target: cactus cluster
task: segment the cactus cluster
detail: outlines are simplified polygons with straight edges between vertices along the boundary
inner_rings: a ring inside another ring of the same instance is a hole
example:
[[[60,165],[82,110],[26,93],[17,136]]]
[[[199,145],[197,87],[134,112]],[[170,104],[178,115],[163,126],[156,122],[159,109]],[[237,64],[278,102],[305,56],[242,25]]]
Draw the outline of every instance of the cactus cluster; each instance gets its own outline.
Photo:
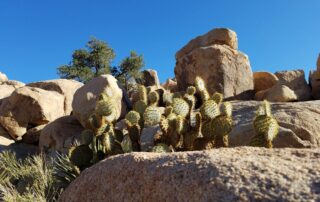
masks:
[[[102,93],[97,103],[95,112],[89,118],[90,127],[81,133],[81,140],[77,145],[70,149],[69,155],[72,162],[81,170],[102,159],[111,155],[136,151],[141,151],[141,134],[145,128],[154,127],[158,127],[161,129],[154,134],[153,145],[155,145],[148,150],[154,152],[161,152],[184,151],[209,149],[217,147],[229,147],[229,135],[233,128],[232,111],[232,104],[229,102],[224,102],[222,93],[215,92],[211,97],[204,82],[200,77],[196,77],[195,82],[195,86],[189,86],[185,92],[180,92],[172,93],[164,91],[156,91],[149,87],[147,88],[142,85],[137,85],[137,99],[134,100],[133,109],[127,113],[124,120],[125,124],[125,128],[118,130],[114,127],[116,114],[113,99]],[[255,146],[272,147],[272,142],[278,133],[279,126],[276,120],[272,116],[269,102],[265,101],[257,110],[257,115],[253,123],[257,135],[251,141],[250,145]]]

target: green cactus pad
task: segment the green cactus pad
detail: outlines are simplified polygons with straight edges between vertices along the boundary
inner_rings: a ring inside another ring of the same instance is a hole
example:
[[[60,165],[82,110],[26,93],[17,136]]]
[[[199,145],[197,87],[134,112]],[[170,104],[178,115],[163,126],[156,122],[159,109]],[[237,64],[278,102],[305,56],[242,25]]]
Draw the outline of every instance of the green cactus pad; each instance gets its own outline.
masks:
[[[203,79],[201,77],[197,76],[195,79],[195,86],[198,92],[199,90],[199,92],[205,90],[206,88],[205,83]]]
[[[231,117],[232,115],[232,104],[229,102],[223,102],[221,106],[221,114],[226,116]]]
[[[149,93],[148,96],[149,104],[153,106],[157,106],[159,101],[159,94],[155,91],[153,91]]]
[[[136,111],[130,111],[130,113],[129,111],[125,117],[125,119],[129,121],[132,125],[137,124],[139,124],[140,118],[141,120],[140,114]]]
[[[68,157],[69,155],[70,160],[73,164],[81,169],[85,167],[90,166],[91,159],[93,158],[93,152],[88,145],[79,145],[81,146],[72,147],[70,148]]]
[[[193,86],[189,86],[187,89],[187,94],[192,95],[194,95],[196,92],[196,88]]]
[[[164,92],[162,97],[163,101],[166,106],[172,105],[173,101],[173,93],[168,92]]]
[[[146,87],[142,85],[138,85],[137,89],[138,91],[139,100],[145,103],[146,105],[147,103],[147,91]]]
[[[208,101],[204,102],[200,109],[201,114],[203,119],[207,120],[211,120],[213,119],[220,114],[220,111],[218,106],[215,101],[211,100],[206,100]]]
[[[223,95],[221,93],[215,92],[212,96],[212,98],[211,99],[215,101],[219,106],[220,104],[223,100]]]
[[[213,140],[214,138],[214,134],[211,127],[211,121],[209,120],[205,121],[202,124],[201,128],[201,132],[204,138],[208,140]]]
[[[158,144],[152,148],[152,152],[161,153],[166,153],[171,152],[170,147],[168,145],[160,143],[161,144]]]
[[[211,121],[211,124],[212,132],[214,135],[214,139],[215,147],[228,147],[228,136],[229,134],[232,130],[233,126],[233,122],[231,117],[220,115]]]
[[[168,133],[169,125],[169,121],[164,117],[162,117],[160,121],[160,125],[159,123],[161,129],[164,134],[167,134]]]
[[[121,147],[124,153],[129,153],[133,151],[132,143],[130,138],[129,135],[125,135],[121,143]]]
[[[110,123],[116,120],[117,119],[116,115],[117,113],[116,108],[117,110],[117,107],[115,103],[112,99],[113,98],[106,98],[102,100],[99,100],[96,105],[95,113],[99,116],[105,117],[106,121],[110,122]]]
[[[147,107],[147,104],[143,101],[140,100],[138,101],[134,104],[133,109],[139,113],[141,115],[143,115]]]
[[[188,103],[184,100],[180,98],[175,98],[173,101],[173,109],[174,113],[183,117],[186,117],[189,113],[190,108]]]
[[[160,123],[161,117],[161,113],[157,107],[156,107],[151,106],[147,107],[145,111],[143,116],[144,118],[144,125],[147,127],[154,126]]]

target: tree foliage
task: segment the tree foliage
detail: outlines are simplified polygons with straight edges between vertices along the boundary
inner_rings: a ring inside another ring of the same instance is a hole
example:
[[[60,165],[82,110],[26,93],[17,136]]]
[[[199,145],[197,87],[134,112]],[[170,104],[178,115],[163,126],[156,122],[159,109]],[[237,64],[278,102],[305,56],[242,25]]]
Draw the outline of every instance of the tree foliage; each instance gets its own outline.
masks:
[[[125,84],[128,78],[131,77],[138,78],[140,75],[140,71],[144,64],[143,56],[139,55],[135,52],[131,51],[129,56],[125,58],[120,62],[119,66],[112,67],[111,64],[115,56],[114,51],[106,42],[93,38],[87,42],[86,49],[78,49],[73,52],[72,57],[72,61],[67,65],[63,65],[58,68],[58,73],[61,78],[74,79],[82,82],[86,82],[97,76],[110,73],[118,79],[121,83]]]

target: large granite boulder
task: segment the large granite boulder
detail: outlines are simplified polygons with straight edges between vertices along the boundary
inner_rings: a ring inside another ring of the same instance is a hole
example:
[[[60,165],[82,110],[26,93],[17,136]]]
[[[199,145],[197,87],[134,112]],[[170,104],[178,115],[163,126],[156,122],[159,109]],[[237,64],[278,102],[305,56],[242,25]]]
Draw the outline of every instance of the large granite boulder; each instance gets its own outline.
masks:
[[[57,118],[62,116],[65,114],[64,107],[64,97],[60,94],[56,92],[48,91],[38,88],[31,87],[25,86],[17,89],[12,93],[10,97],[5,98],[0,106],[0,123],[8,132],[13,138],[18,140],[28,131],[26,130],[39,125],[45,124],[56,119]]]
[[[279,80],[279,84],[282,84],[287,86],[292,90],[294,91],[297,96],[299,101],[303,101],[310,100],[311,96],[311,91],[310,87],[307,83],[306,79],[305,78],[305,74],[303,70],[289,70],[287,71],[280,71],[275,73]]]
[[[106,93],[116,104],[117,118],[124,117],[127,111],[128,99],[122,99],[128,96],[124,96],[125,91],[120,88],[118,84],[116,79],[111,75],[102,75],[93,79],[80,88],[75,92],[74,98],[72,104],[73,110],[73,114],[79,121],[83,127],[88,128],[89,124],[88,119],[94,111],[99,97],[101,93]]]
[[[217,201],[221,202],[240,201],[320,201],[320,168],[319,163],[320,149],[269,149],[249,147],[240,147],[238,148],[223,148],[206,151],[168,153],[164,154],[150,153],[133,153],[111,157],[83,171],[79,177],[75,179],[61,195],[60,202],[99,201],[198,201]]]
[[[76,140],[80,140],[80,135],[81,133],[84,129],[76,118],[72,116],[66,116],[59,118],[52,122],[46,125],[42,130],[39,139],[39,150],[44,152],[57,151],[63,152],[66,153],[71,146],[74,141],[70,141],[71,143],[70,145],[68,141],[66,141],[72,139]]]
[[[199,43],[203,46],[190,46],[194,48],[189,51],[183,51],[185,48],[178,52],[176,56],[175,76],[177,81],[179,91],[185,90],[189,86],[194,84],[195,77],[199,76],[203,78],[207,85],[208,92],[212,94],[217,91],[223,94],[226,99],[249,99],[253,98],[253,91],[254,87],[253,80],[253,75],[248,57],[248,56],[239,51],[234,49],[227,45],[220,45],[225,43],[212,44],[208,42],[209,43]],[[181,56],[180,52],[186,52]],[[188,43],[185,47],[189,47]],[[204,40],[208,37],[204,37]]]
[[[181,58],[193,51],[195,49],[202,47],[210,46],[214,44],[228,45],[231,48],[237,50],[238,48],[238,43],[237,34],[233,31],[229,29],[225,28],[216,28],[203,35],[199,36],[194,39],[192,39],[189,43],[176,53],[176,59]]]
[[[57,79],[55,80],[51,80],[43,81],[32,83],[27,84],[27,86],[35,87],[50,91],[53,91],[58,93],[64,96],[64,105],[65,115],[69,115],[72,111],[72,103],[75,92],[82,86],[83,86],[83,83],[73,80],[61,79]]]
[[[320,101],[309,101],[307,102],[281,103],[272,103],[271,105],[273,114],[280,126],[279,134],[274,141],[274,147],[295,147],[297,148],[320,147]],[[229,138],[230,146],[243,146],[248,145],[251,139],[255,134],[253,123],[256,111],[261,102],[253,101],[233,101],[233,113],[234,127]]]
[[[257,92],[271,88],[278,82],[278,78],[273,74],[269,72],[254,72],[253,74],[254,84],[254,88],[255,92]]]
[[[15,142],[10,136],[4,128],[0,126],[0,145],[3,146],[8,146],[14,143]]]

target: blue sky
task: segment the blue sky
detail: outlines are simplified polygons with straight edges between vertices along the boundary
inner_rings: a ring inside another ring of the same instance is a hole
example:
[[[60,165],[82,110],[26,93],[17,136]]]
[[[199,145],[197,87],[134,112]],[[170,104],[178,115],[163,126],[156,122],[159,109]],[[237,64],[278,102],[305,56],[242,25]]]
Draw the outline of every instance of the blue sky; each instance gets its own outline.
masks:
[[[109,43],[116,53],[117,57],[114,63],[116,64],[133,49],[144,55],[147,68],[153,68],[157,70],[161,81],[174,76],[175,53],[191,39],[216,27],[228,27],[237,32],[240,50],[248,55],[250,60],[253,71],[268,71],[272,72],[280,70],[303,68],[307,74],[311,69],[315,68],[316,60],[320,50],[320,0],[314,0],[241,0],[210,0],[206,1],[184,0],[118,0],[111,1],[81,0],[0,0],[0,71],[6,73],[10,79],[26,82],[37,81],[58,78],[56,68],[60,65],[67,64],[70,60],[73,49],[83,48],[90,36],[94,36]]]

